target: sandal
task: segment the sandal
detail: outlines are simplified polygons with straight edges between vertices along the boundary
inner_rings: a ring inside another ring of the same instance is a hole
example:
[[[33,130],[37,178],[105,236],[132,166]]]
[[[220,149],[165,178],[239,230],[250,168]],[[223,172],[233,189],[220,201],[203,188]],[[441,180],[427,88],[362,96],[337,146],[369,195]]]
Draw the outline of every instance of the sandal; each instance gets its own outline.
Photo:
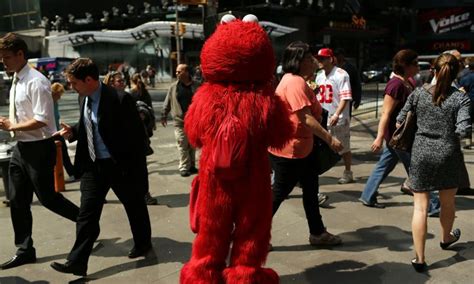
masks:
[[[444,242],[440,242],[440,247],[444,250],[448,249],[449,247],[450,246],[459,240],[461,235],[461,230],[457,228],[457,229],[454,230],[449,234],[454,237],[454,241],[453,239],[452,241],[443,243]]]
[[[315,235],[311,234],[309,237],[309,243],[314,246],[333,246],[338,245],[342,243],[342,239],[338,236],[332,234],[326,231],[319,235]]]

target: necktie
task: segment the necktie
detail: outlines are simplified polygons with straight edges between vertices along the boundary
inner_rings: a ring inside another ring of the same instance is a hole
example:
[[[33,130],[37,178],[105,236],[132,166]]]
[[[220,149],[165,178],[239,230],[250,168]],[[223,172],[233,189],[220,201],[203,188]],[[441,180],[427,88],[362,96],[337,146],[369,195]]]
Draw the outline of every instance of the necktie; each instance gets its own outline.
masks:
[[[86,127],[87,140],[89,155],[92,161],[95,161],[96,157],[95,150],[94,146],[93,133],[92,112],[92,100],[88,96],[87,99],[86,110],[86,114],[84,117],[85,129]]]
[[[19,79],[15,74],[13,81],[12,87],[13,89],[13,93],[11,97],[10,96],[9,113],[9,117],[10,123],[15,124],[16,124],[16,105],[15,107],[16,90],[17,84],[19,80]],[[14,131],[10,131],[10,135],[13,139],[15,137],[15,133]]]

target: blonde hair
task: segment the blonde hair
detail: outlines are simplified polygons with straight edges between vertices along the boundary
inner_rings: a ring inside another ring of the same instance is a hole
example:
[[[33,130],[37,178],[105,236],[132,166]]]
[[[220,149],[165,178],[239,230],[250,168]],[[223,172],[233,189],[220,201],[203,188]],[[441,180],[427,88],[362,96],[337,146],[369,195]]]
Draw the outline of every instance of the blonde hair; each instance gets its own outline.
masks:
[[[451,87],[452,82],[456,79],[460,67],[458,59],[454,56],[448,53],[443,53],[435,60],[434,67],[436,71],[436,82],[435,91],[433,97],[433,102],[436,106],[440,106],[447,97],[448,92]]]
[[[62,95],[65,91],[64,86],[61,84],[56,82],[51,85],[51,89],[52,93],[56,93],[60,95]]]

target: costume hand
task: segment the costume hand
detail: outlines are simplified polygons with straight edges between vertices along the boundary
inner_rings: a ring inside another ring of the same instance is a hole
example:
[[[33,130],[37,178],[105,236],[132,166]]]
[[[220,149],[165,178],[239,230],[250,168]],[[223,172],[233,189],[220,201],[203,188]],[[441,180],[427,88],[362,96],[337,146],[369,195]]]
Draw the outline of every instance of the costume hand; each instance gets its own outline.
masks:
[[[333,115],[332,115],[329,121],[329,125],[332,126],[336,125],[339,119],[339,116],[335,114]]]
[[[376,138],[372,144],[371,147],[371,149],[373,153],[377,153],[382,149],[383,139],[379,138]]]
[[[342,144],[337,138],[333,137],[331,139],[330,148],[334,151],[338,153],[344,149],[342,148],[344,148]]]
[[[68,140],[70,140],[72,137],[72,127],[65,123],[61,123],[60,126],[61,124],[62,129],[54,133],[53,132],[53,136],[57,136],[59,135],[63,137]]]

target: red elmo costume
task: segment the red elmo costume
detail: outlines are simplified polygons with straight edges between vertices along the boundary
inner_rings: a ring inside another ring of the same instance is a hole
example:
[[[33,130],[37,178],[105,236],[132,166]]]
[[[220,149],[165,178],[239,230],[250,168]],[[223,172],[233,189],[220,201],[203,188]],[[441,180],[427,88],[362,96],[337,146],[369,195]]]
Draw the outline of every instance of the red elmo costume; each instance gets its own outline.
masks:
[[[199,174],[195,179],[192,186],[190,208],[192,230],[198,234],[193,243],[191,260],[182,268],[180,280],[184,284],[211,283],[279,283],[279,278],[276,272],[268,268],[262,268],[267,256],[271,230],[272,210],[271,174],[267,150],[268,146],[280,148],[284,146],[293,131],[286,106],[274,93],[272,82],[275,65],[273,48],[265,31],[256,23],[237,20],[219,25],[216,31],[206,42],[201,53],[201,65],[205,83],[197,90],[185,119],[185,130],[191,145],[202,149]],[[229,265],[225,263],[232,244]]]

